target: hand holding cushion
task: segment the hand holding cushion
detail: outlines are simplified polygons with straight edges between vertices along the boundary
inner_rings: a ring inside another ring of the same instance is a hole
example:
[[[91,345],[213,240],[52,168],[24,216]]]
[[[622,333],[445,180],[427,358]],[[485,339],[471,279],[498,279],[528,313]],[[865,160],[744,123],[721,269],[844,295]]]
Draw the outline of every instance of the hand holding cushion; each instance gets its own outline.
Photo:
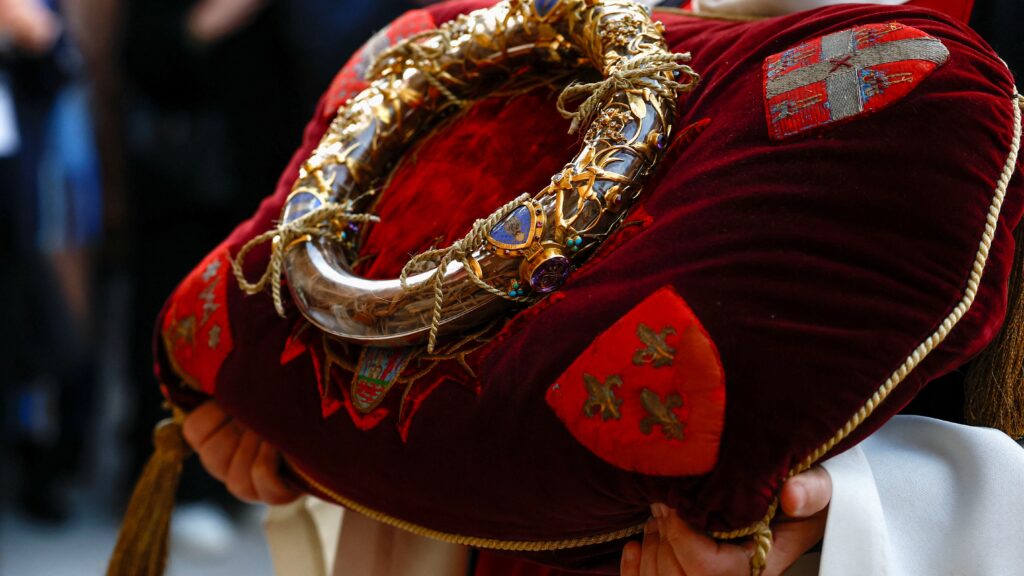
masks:
[[[186,440],[198,455],[205,469],[218,480],[224,483],[233,495],[244,501],[259,501],[274,505],[286,504],[296,499],[301,494],[286,483],[278,474],[280,455],[277,449],[251,430],[239,423],[223,411],[215,401],[208,401],[189,414],[184,421],[183,432]]]
[[[719,543],[691,527],[665,505],[659,503],[652,506],[654,517],[647,524],[642,545],[638,542],[630,542],[623,550],[621,572],[622,576],[733,575],[749,574],[749,561],[754,549],[752,540],[741,544]],[[773,548],[767,559],[765,575],[781,574],[824,537],[828,505],[831,499],[832,485],[830,476],[823,468],[815,467],[788,480],[783,486],[780,498],[785,517],[776,522],[773,528]]]

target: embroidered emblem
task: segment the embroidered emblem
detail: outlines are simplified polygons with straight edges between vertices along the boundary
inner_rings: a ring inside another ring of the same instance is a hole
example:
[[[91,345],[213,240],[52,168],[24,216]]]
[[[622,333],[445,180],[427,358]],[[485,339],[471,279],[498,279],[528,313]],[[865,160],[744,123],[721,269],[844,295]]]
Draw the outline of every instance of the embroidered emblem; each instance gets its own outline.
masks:
[[[393,348],[359,349],[311,327],[305,320],[300,319],[295,324],[280,355],[280,364],[285,365],[303,358],[310,358],[320,395],[322,416],[327,419],[344,407],[355,426],[364,431],[372,430],[392,414],[402,442],[406,440],[414,417],[425,401],[444,383],[458,384],[477,394],[478,382],[472,378],[474,361],[471,355],[488,343],[494,331],[494,326],[488,326],[456,342],[445,344],[431,357],[411,348]],[[397,393],[390,393],[397,387]]]
[[[886,107],[904,96],[948,59],[949,53],[943,43],[914,28],[897,23],[889,23],[855,27],[814,39],[767,58],[764,64],[764,93],[769,134],[773,140],[780,141],[824,126],[837,124]]]
[[[217,273],[220,269],[222,264],[220,260],[215,260],[207,265],[202,274],[203,281],[208,282],[215,279],[217,275]]]
[[[173,294],[161,327],[161,332],[167,355],[175,370],[187,385],[212,395],[220,367],[234,346],[228,320],[227,299],[226,264],[228,256],[226,249],[217,249],[185,278]]]
[[[602,420],[617,419],[622,418],[619,409],[623,400],[615,395],[614,388],[621,388],[623,383],[621,378],[616,375],[609,375],[605,382],[601,383],[599,379],[588,373],[584,373],[583,377],[587,391],[588,397],[583,407],[583,412],[590,419],[597,414],[601,415]]]
[[[673,410],[684,406],[684,402],[680,394],[670,394],[663,403],[657,394],[646,388],[641,391],[641,401],[649,415],[640,421],[640,429],[645,434],[650,434],[655,426],[661,426],[664,435],[668,438],[678,440],[684,440],[683,430],[684,424],[680,422]]]
[[[641,323],[637,325],[636,334],[639,339],[647,347],[636,350],[632,360],[634,364],[639,366],[648,363],[657,368],[672,365],[676,350],[667,344],[666,339],[669,335],[673,335],[677,332],[670,326],[665,326],[661,332],[656,332],[647,325]]]
[[[710,337],[680,295],[669,286],[655,291],[602,332],[547,390],[546,399],[553,412],[577,441],[597,457],[621,469],[653,475],[683,476],[704,474],[712,470],[717,460],[725,413],[725,377],[717,351]]]
[[[366,414],[378,406],[392,387],[413,356],[414,349],[409,347],[391,348],[365,347],[360,354],[358,365],[351,386],[351,396],[354,406],[359,412]]]
[[[211,276],[206,287],[198,296],[203,301],[202,310],[202,317],[201,324],[205,324],[213,313],[221,306],[216,300],[216,291],[219,281],[219,277]],[[202,277],[206,278],[207,274],[205,272]],[[219,262],[214,263],[219,265]]]

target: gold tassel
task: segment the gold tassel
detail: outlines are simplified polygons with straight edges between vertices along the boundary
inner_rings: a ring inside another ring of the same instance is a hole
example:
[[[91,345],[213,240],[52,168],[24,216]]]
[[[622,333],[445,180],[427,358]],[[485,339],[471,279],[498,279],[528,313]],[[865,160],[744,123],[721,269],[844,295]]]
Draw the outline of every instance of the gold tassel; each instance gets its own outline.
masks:
[[[1007,313],[1002,329],[993,341],[977,358],[966,379],[965,419],[970,424],[1000,429],[1015,439],[1024,438],[1024,222],[1017,227],[1014,234],[1016,249],[1009,283]]]
[[[175,417],[166,419],[157,424],[154,433],[155,452],[150,458],[134,488],[108,568],[106,576],[161,576],[164,572],[167,560],[169,530],[176,492],[184,460],[191,452],[183,437],[181,426],[182,414],[175,410]]]

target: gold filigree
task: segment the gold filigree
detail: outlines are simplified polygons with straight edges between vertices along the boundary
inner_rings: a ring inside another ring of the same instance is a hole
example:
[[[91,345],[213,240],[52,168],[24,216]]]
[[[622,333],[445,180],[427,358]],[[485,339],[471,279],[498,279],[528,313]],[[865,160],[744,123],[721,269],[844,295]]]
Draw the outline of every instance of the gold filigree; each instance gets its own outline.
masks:
[[[342,206],[354,217],[368,222],[376,197],[365,192],[380,188],[403,152],[445,117],[465,109],[467,103],[493,92],[496,86],[530,77],[560,77],[585,63],[594,66],[604,79],[597,83],[569,85],[585,101],[572,113],[574,123],[588,129],[582,151],[566,165],[565,182],[551,184],[529,200],[545,213],[529,233],[518,231],[529,245],[486,249],[489,230],[477,230],[458,243],[457,256],[434,252],[431,257],[438,266],[432,280],[402,285],[408,292],[388,289],[362,294],[370,282],[355,278],[349,270],[359,256],[359,235],[339,240],[321,234],[289,235],[314,244],[289,243],[287,252],[276,253],[277,269],[284,269],[300,310],[321,328],[355,341],[372,334],[399,335],[408,344],[426,323],[433,336],[444,318],[461,318],[463,328],[489,321],[495,297],[525,304],[558,287],[570,271],[585,260],[616,225],[661,156],[673,122],[678,94],[693,87],[696,76],[684,63],[688,56],[669,52],[659,26],[642,7],[629,0],[562,0],[540,12],[538,6],[525,0],[507,0],[413,36],[381,52],[367,68],[368,87],[344,104],[293,186],[293,195],[313,190],[325,212],[329,205]],[[305,197],[294,209],[306,214],[319,210]],[[292,220],[290,199],[280,219],[285,227]],[[326,283],[352,277],[352,283],[333,289]],[[407,270],[422,270],[424,262],[416,261]],[[504,218],[501,227],[516,226]],[[330,228],[342,229],[340,220]]]
[[[655,426],[660,426],[664,435],[670,439],[681,440],[685,438],[683,431],[684,425],[672,410],[682,407],[684,402],[681,396],[675,393],[669,394],[663,402],[658,394],[644,387],[641,392],[641,402],[649,415],[640,422],[641,431],[645,434],[650,434]]]
[[[624,134],[625,129],[632,119],[629,112],[620,108],[616,108],[608,107],[595,120],[588,131],[586,138],[587,143],[592,143],[603,140],[615,144],[622,144],[626,143],[626,138]]]

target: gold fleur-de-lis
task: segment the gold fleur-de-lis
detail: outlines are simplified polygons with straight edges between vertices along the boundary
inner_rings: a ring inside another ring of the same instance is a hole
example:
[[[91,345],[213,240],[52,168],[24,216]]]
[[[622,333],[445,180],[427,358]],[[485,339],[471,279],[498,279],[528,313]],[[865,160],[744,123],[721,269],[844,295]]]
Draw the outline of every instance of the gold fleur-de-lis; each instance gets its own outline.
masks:
[[[656,368],[672,365],[676,349],[668,345],[666,341],[667,336],[677,333],[672,326],[665,326],[661,332],[656,332],[651,328],[643,323],[639,323],[636,330],[637,337],[645,347],[636,350],[633,357],[633,363],[638,366],[649,363]]]
[[[598,414],[605,420],[622,418],[619,408],[624,401],[616,396],[613,388],[621,388],[623,381],[619,375],[609,375],[603,383],[591,374],[584,373],[583,377],[588,394],[588,398],[584,405],[583,410],[586,417],[591,418]]]
[[[196,319],[194,315],[190,315],[180,321],[173,323],[170,329],[172,333],[172,337],[175,342],[184,342],[189,345],[194,345],[194,341],[196,330]]]
[[[679,421],[673,409],[682,407],[684,403],[682,397],[678,394],[669,394],[663,402],[657,393],[645,388],[641,392],[641,401],[649,415],[640,422],[641,431],[645,434],[650,434],[655,426],[661,426],[662,431],[667,438],[681,440],[685,438],[683,432],[684,424]]]
[[[220,340],[221,329],[220,325],[215,324],[210,330],[208,334],[207,344],[209,348],[214,349],[219,346]]]

